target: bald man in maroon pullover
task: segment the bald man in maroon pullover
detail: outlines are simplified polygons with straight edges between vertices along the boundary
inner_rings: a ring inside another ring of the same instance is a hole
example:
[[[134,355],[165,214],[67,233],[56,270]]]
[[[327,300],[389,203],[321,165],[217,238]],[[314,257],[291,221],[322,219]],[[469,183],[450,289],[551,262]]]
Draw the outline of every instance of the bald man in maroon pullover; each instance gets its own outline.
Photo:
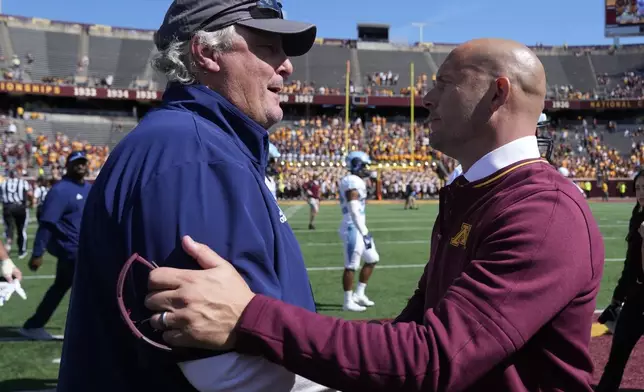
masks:
[[[207,270],[203,271],[154,270],[149,277],[151,293],[145,304],[152,310],[166,314],[155,313],[152,322],[170,345],[216,349],[232,349],[245,354],[262,356],[316,382],[344,391],[591,391],[590,378],[593,368],[589,353],[592,318],[604,265],[604,248],[600,231],[584,198],[575,187],[540,156],[535,131],[546,93],[545,71],[539,60],[527,47],[512,41],[485,39],[466,42],[453,51],[438,70],[436,84],[423,100],[431,112],[431,146],[459,160],[465,173],[440,191],[439,214],[433,228],[429,260],[417,289],[400,315],[391,323],[346,321],[309,312],[268,297],[253,294],[230,265],[204,246],[185,239],[184,247]]]

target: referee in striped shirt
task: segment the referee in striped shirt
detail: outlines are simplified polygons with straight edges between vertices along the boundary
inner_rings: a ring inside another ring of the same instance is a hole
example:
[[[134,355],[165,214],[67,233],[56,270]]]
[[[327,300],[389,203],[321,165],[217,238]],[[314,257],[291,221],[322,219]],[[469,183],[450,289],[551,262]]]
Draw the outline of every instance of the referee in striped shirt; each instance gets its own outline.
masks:
[[[14,226],[17,232],[17,237],[19,258],[21,259],[27,256],[27,243],[28,201],[31,200],[31,186],[27,181],[21,178],[17,178],[17,174],[14,169],[10,169],[7,177],[0,185],[0,197],[3,207],[3,217],[6,230],[5,234],[7,251],[9,252],[12,244]]]

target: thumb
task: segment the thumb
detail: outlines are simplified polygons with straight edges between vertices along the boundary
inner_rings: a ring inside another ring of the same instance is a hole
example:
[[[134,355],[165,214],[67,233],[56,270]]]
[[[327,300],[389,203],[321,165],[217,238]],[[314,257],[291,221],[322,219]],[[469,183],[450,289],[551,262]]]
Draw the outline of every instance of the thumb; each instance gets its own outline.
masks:
[[[203,269],[211,269],[228,263],[206,245],[196,242],[189,236],[184,236],[182,240],[182,245],[187,254],[194,258]]]

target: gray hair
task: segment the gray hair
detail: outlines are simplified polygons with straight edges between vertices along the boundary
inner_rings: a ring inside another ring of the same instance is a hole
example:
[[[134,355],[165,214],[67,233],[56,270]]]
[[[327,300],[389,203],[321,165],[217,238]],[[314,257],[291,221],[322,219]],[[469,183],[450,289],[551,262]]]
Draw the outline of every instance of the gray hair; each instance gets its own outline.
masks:
[[[198,67],[193,58],[191,50],[191,40],[183,41],[175,40],[169,44],[165,50],[157,52],[152,56],[151,63],[152,67],[157,71],[163,74],[169,82],[178,82],[184,84],[192,84],[196,82],[195,78]],[[224,53],[231,50],[233,46],[234,40],[238,35],[233,25],[214,32],[198,31],[195,36],[199,43],[218,53]]]

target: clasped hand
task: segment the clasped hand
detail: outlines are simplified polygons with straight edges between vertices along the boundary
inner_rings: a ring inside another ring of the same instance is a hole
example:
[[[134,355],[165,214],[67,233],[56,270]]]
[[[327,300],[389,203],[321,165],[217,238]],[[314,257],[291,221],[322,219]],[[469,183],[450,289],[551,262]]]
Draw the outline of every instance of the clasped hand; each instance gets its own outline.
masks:
[[[245,308],[255,295],[232,265],[220,257],[206,245],[195,242],[188,235],[182,238],[183,249],[200,264],[203,270],[187,270],[163,267],[152,270],[149,277],[148,288],[150,292],[145,301],[145,306],[155,312],[150,321],[153,328],[164,332],[163,339],[171,346],[189,347],[220,350],[233,349],[235,342],[234,330]]]

